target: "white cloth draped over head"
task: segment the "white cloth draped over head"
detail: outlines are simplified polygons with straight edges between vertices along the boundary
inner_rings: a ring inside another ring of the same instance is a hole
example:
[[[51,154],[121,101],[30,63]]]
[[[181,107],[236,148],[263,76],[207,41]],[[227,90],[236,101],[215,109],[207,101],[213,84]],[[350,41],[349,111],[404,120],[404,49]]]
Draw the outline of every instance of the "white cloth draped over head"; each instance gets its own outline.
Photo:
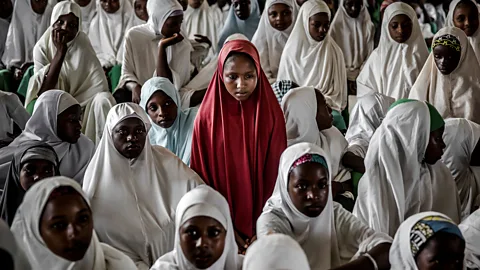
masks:
[[[288,147],[281,157],[278,176],[275,188],[271,198],[267,202],[263,213],[257,222],[257,236],[261,239],[271,233],[281,233],[289,235],[300,244],[307,256],[310,267],[314,269],[325,270],[340,266],[348,262],[356,255],[366,252],[380,243],[391,242],[391,238],[383,234],[376,233],[359,221],[339,204],[333,202],[331,186],[332,177],[330,158],[322,149],[315,145],[308,143],[301,143]],[[315,154],[324,158],[328,168],[328,200],[323,210],[319,216],[314,218],[307,217],[295,207],[288,192],[289,171],[295,161],[306,154]]]
[[[148,110],[147,105],[149,100],[157,91],[161,91],[171,98],[177,107],[177,116],[175,121],[171,127],[165,129],[158,125],[149,117],[152,126],[149,132],[150,143],[153,145],[159,145],[164,147],[171,151],[182,160],[185,164],[189,165],[190,161],[192,142],[193,125],[198,109],[199,108],[191,108],[184,110],[182,110],[180,102],[180,97],[178,92],[173,85],[168,79],[161,77],[154,77],[146,82],[142,87],[140,105],[146,112]]]
[[[152,0],[147,2],[147,9],[149,17],[147,24],[137,26],[130,29],[125,36],[124,53],[122,64],[122,69],[119,87],[123,87],[127,82],[135,82],[142,85],[149,79],[155,76],[158,56],[158,49],[160,40],[163,36],[161,30],[165,22],[172,13],[182,11],[182,7],[177,0]],[[173,77],[175,88],[180,89],[190,81],[191,74],[193,70],[193,66],[190,61],[190,55],[192,47],[187,37],[184,40],[166,49],[168,63]],[[184,108],[189,107],[192,92],[180,92]],[[184,37],[187,35],[181,33]]]
[[[442,162],[438,162],[434,165],[428,165],[423,161],[430,136],[430,114],[426,103],[418,101],[410,101],[396,106],[390,109],[382,123],[371,139],[365,162],[366,173],[361,178],[358,189],[358,198],[353,212],[355,216],[375,230],[393,236],[402,222],[410,216],[425,211],[437,211],[445,214],[459,224],[460,218],[460,204],[455,184],[449,171]]]
[[[13,128],[12,121],[17,124],[20,129],[24,130],[27,122],[30,117],[28,113],[24,108],[18,96],[14,93],[5,92],[0,90],[0,141],[4,141],[8,142],[14,140],[7,133],[13,134]]]
[[[72,180],[66,177],[61,176],[44,179],[40,181],[29,189],[24,198],[22,203],[16,213],[11,229],[16,239],[23,244],[26,255],[31,264],[37,269],[41,269],[62,270],[66,269],[91,270],[130,270],[135,268],[134,264],[128,257],[117,250],[107,245],[100,243],[94,231],[92,237],[88,250],[81,260],[73,262],[65,259],[56,255],[46,246],[39,229],[43,212],[53,191],[60,187],[72,187],[84,201],[88,206],[89,203],[79,184]]]
[[[477,31],[471,36],[467,37],[472,47],[478,61],[480,62],[480,31],[478,28]],[[460,2],[466,2],[471,0],[455,0],[451,2],[450,1],[449,10],[446,20],[446,26],[450,26],[453,27],[454,25],[454,13],[457,6]],[[476,2],[472,2],[474,6],[478,8]]]
[[[480,76],[480,65],[470,44],[467,39],[467,37],[463,31],[454,27],[445,27],[435,34],[434,40],[442,36],[449,34],[455,36],[460,43],[461,49],[461,57],[458,65],[454,71],[448,75],[443,75],[438,69],[432,52],[429,57],[416,82],[413,86],[410,94],[410,98],[427,101],[434,106],[444,118],[465,118],[480,124]]]
[[[15,152],[19,146],[29,141],[41,141],[46,143],[54,148],[60,163],[59,170],[61,175],[72,178],[81,183],[87,166],[94,153],[94,145],[92,141],[82,134],[76,144],[71,144],[60,139],[57,134],[57,119],[59,114],[70,107],[79,103],[70,95],[62,90],[49,90],[42,94],[35,103],[35,107],[32,115],[26,124],[24,131],[7,147],[0,149],[0,177],[6,177],[10,163]]]
[[[10,229],[4,220],[0,220],[0,249],[8,253],[11,257],[13,264],[13,270],[28,270],[32,269],[30,264],[21,246],[16,240]],[[2,261],[3,264],[7,263]]]
[[[130,0],[119,0],[120,9],[112,14],[106,12],[101,6],[101,0],[91,0],[96,2],[96,14],[93,18],[89,27],[88,34],[92,45],[102,66],[108,68],[118,64],[121,64],[123,55],[123,45],[125,34],[134,24],[134,19],[136,15]]]
[[[445,119],[445,131],[443,137],[446,146],[442,160],[447,167],[449,168],[456,183],[461,202],[462,218],[463,219],[470,215],[475,199],[480,194],[479,184],[480,168],[470,166],[472,154],[480,138],[480,125],[466,119],[460,118]]]
[[[357,79],[357,88],[358,96],[364,95],[370,92],[377,92],[393,98],[397,100],[408,97],[411,89],[417,78],[428,56],[428,50],[424,39],[421,32],[416,12],[408,4],[399,2],[389,5],[386,9],[383,18],[381,29],[381,35],[379,45],[372,53],[365,64]],[[399,43],[391,37],[388,30],[390,21],[397,15],[405,15],[409,17],[412,22],[412,33],[409,39],[403,43]]]
[[[393,98],[384,95],[377,92],[373,92],[358,98],[355,106],[350,114],[350,125],[345,136],[346,139],[349,145],[348,150],[357,155],[364,158],[366,155],[370,141],[377,128],[380,126],[387,113],[389,108],[395,101]]]
[[[225,23],[220,33],[218,44],[218,48],[221,49],[227,38],[233,34],[237,33],[244,34],[250,41],[255,33],[258,27],[260,20],[260,8],[257,0],[250,0],[250,16],[245,20],[239,19],[235,13],[235,9],[234,5],[231,5],[228,15],[225,19]]]
[[[29,62],[33,62],[32,50],[39,39],[44,33],[49,26],[50,18],[52,14],[53,5],[53,0],[49,0],[45,10],[43,14],[38,14],[33,11],[31,4],[31,0],[16,0],[14,6],[12,18],[9,26],[5,44],[5,49],[2,57],[2,61],[7,68],[15,67],[20,68],[22,64]]]
[[[222,255],[215,263],[206,269],[211,270],[221,270],[225,269],[234,270],[242,268],[243,256],[238,254],[238,248],[235,239],[235,234],[231,217],[228,203],[222,195],[207,185],[202,185],[185,194],[178,204],[176,212],[175,221],[176,226],[174,250],[160,258],[150,270],[199,270],[187,259],[182,250],[180,236],[180,229],[182,225],[190,219],[199,216],[203,216],[213,218],[223,226],[226,231],[225,243]]]
[[[347,101],[347,81],[345,63],[342,51],[332,38],[328,34],[322,42],[314,41],[309,32],[309,18],[318,13],[327,13],[330,20],[331,16],[330,9],[323,1],[307,1],[302,6],[294,27],[286,44],[284,50],[289,53],[282,54],[277,79],[280,80],[290,80],[296,83],[300,86],[312,86],[322,92],[326,99],[329,106],[334,110],[341,111],[346,107]]]
[[[159,146],[152,146],[147,138],[143,152],[135,159],[128,159],[121,155],[114,146],[113,137],[114,127],[124,119],[132,117],[140,119],[144,123],[147,133],[150,128],[150,121],[144,111],[139,105],[131,103],[123,103],[113,107],[108,115],[104,133],[96,152],[85,173],[83,188],[90,200],[92,207],[96,230],[100,240],[111,245],[128,255],[137,265],[141,269],[149,269],[157,259],[174,248],[174,226],[175,208],[183,195],[196,186],[203,183],[199,176],[168,150]],[[116,227],[111,224],[122,224]]]
[[[459,225],[459,227],[466,241],[466,247],[465,256],[466,266],[470,269],[480,269],[480,210],[478,210],[473,213]]]
[[[265,10],[262,15],[258,28],[252,39],[252,43],[256,46],[260,56],[261,65],[270,83],[274,83],[277,78],[279,65],[283,50],[295,24],[296,15],[294,12],[294,0],[267,0],[265,6]],[[292,13],[292,24],[286,30],[280,31],[271,26],[269,19],[269,8],[277,4],[287,5],[290,9]]]
[[[254,242],[252,246],[248,248],[242,270],[257,270],[272,269],[295,270],[310,270],[308,260],[301,246],[292,238],[283,234],[272,234],[263,237]]]
[[[90,0],[90,1],[87,5],[83,7],[79,5],[81,10],[82,20],[81,18],[82,24],[81,22],[82,27],[82,31],[86,33],[88,35],[91,22],[92,22],[93,18],[96,14],[96,7],[95,0]],[[76,1],[74,0],[69,0],[72,1],[76,3]]]
[[[329,156],[331,162],[329,169],[333,175],[333,181],[338,182],[343,182],[350,179],[351,175],[341,164],[341,160],[347,149],[348,143],[337,128],[333,126],[328,129],[319,131],[315,118],[317,110],[317,101],[314,87],[300,87],[289,91],[282,99],[281,107],[284,112],[287,132],[287,142],[289,146],[302,142],[306,142],[314,144],[322,148]]]

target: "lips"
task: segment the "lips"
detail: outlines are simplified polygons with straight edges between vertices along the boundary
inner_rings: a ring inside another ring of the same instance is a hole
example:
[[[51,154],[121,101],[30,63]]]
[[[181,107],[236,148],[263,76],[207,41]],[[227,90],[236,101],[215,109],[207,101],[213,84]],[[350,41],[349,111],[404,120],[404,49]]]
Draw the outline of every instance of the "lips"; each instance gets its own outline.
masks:
[[[140,149],[140,146],[137,144],[133,144],[129,145],[125,148],[128,150],[136,150]]]

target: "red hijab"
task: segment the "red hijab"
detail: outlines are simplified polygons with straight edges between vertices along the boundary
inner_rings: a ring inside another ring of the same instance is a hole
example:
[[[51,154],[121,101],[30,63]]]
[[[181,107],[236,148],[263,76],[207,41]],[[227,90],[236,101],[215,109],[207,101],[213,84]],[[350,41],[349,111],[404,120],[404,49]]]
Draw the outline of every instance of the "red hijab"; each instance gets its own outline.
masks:
[[[235,229],[241,236],[249,239],[256,234],[256,222],[262,211],[264,205],[273,192],[277,176],[280,157],[287,145],[285,120],[282,111],[266,76],[261,68],[258,52],[251,42],[243,40],[235,40],[226,43],[220,53],[217,69],[209,86],[195,121],[194,127],[191,160],[191,168],[197,172],[207,184],[221,193],[229,203]],[[228,56],[234,52],[245,53],[254,61],[257,72],[258,79],[256,88],[246,101],[240,102],[229,94],[224,84],[223,77],[223,67]]]

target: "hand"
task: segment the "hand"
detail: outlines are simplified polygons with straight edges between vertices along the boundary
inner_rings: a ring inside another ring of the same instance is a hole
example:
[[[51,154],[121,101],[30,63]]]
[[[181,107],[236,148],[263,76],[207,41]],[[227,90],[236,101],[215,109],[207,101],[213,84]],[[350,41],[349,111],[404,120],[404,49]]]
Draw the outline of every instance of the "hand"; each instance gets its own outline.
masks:
[[[141,86],[137,84],[133,90],[132,93],[132,102],[138,104],[139,104],[141,95]]]
[[[180,33],[176,33],[171,37],[166,38],[162,38],[160,42],[160,46],[163,46],[164,48],[175,45],[176,44],[182,41],[184,38]]]
[[[52,36],[53,43],[57,50],[63,53],[66,53],[68,47],[67,46],[67,40],[66,33],[62,30],[57,29],[53,29]]]
[[[17,81],[21,81],[23,77],[24,73],[22,69],[20,68],[14,68],[14,79]]]
[[[235,233],[235,238],[238,248],[239,255],[240,254],[245,254],[246,250],[248,247],[247,243],[246,242],[237,232],[238,231],[234,231]]]
[[[246,242],[248,246],[252,245],[257,239],[257,237],[255,234],[251,239],[247,239]]]
[[[348,89],[348,95],[357,95],[357,86],[356,81],[347,81]]]
[[[203,43],[208,44],[209,47],[213,46],[212,45],[212,44],[209,38],[205,36],[196,34],[194,35],[195,37],[195,41],[199,43]]]

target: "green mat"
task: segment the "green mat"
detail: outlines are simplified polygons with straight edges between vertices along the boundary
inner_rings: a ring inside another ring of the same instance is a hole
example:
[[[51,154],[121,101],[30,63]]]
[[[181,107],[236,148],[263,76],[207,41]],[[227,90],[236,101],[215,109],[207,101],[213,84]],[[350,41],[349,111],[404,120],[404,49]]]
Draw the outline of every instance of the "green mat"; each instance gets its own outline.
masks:
[[[121,72],[121,65],[116,65],[112,67],[108,73],[108,77],[110,82],[111,91],[113,94],[118,85],[120,80]]]
[[[23,96],[24,97],[26,97],[28,89],[28,86],[30,78],[34,75],[34,66],[32,65],[26,70],[18,88],[17,93]]]

